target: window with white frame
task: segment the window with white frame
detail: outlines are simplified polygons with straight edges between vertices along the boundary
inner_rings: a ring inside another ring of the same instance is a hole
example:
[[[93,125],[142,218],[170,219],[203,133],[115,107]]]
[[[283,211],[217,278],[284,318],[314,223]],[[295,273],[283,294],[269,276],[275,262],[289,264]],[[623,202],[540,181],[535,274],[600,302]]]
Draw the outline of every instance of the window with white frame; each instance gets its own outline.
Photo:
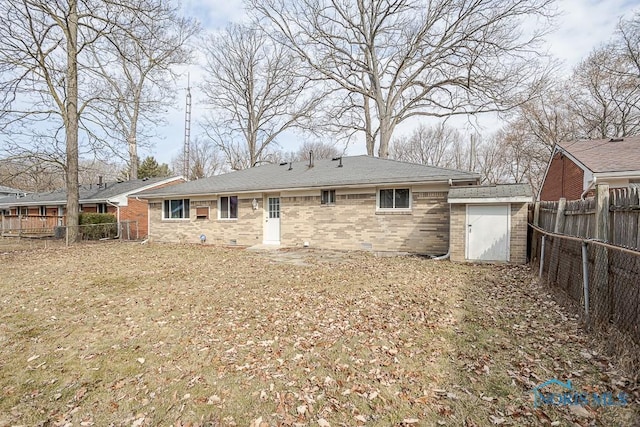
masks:
[[[321,204],[324,205],[331,205],[335,204],[335,190],[322,190],[321,193]]]
[[[101,204],[97,204],[97,213],[108,213],[108,208],[106,203],[99,203]]]
[[[218,215],[219,219],[238,219],[238,196],[223,196],[218,198]]]
[[[378,208],[382,210],[405,209],[410,209],[411,205],[410,196],[411,196],[409,188],[394,188],[392,189],[380,189],[378,195]]]
[[[173,200],[165,200],[163,206],[163,219],[189,219],[189,199],[175,199]]]
[[[40,207],[39,205],[39,216],[46,216],[46,206],[41,205]]]

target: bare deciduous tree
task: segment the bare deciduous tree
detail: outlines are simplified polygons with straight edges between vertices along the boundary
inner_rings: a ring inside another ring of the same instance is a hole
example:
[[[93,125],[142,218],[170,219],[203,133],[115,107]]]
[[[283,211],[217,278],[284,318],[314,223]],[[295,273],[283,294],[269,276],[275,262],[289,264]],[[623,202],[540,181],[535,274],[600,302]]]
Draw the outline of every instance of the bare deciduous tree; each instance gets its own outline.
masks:
[[[216,175],[226,171],[224,167],[225,163],[224,157],[212,141],[200,138],[196,138],[190,145],[189,153],[190,157],[189,165],[190,167],[189,176],[185,177],[190,180],[199,179]],[[174,171],[179,171],[183,169],[184,161],[184,153],[181,153],[172,160],[171,164]]]
[[[418,115],[441,117],[452,115],[504,110],[522,102],[537,90],[537,81],[544,73],[532,53],[544,32],[544,22],[549,17],[551,0],[479,0],[471,2],[452,0],[431,1],[426,4],[413,0],[360,0],[354,1],[310,0],[250,0],[251,5],[262,20],[277,29],[275,37],[302,58],[307,66],[345,91],[361,96],[364,100],[361,112],[369,140],[376,128],[379,142],[378,155],[387,158],[391,138],[397,125],[409,118]],[[521,23],[528,18],[538,19],[537,29],[527,34],[523,32]],[[374,155],[372,144],[367,144],[368,154]]]
[[[95,39],[105,25],[94,19],[93,11],[83,0],[70,0],[66,2],[57,2],[5,0],[0,3],[0,12],[7,24],[0,27],[0,37],[3,41],[3,46],[0,50],[0,61],[2,104],[3,131],[12,131],[12,125],[27,126],[56,116],[60,125],[53,138],[57,143],[64,138],[64,151],[58,153],[66,175],[68,225],[78,224],[79,208],[78,160],[79,116],[84,105],[80,105],[78,66],[80,52],[87,43]],[[77,240],[78,230],[72,226],[69,230],[69,241]],[[95,28],[102,25],[102,29]]]
[[[572,78],[571,105],[572,111],[580,124],[581,136],[588,138],[604,138],[637,135],[640,131],[640,14],[636,14],[634,18],[627,20],[621,20],[617,34],[610,42],[594,49],[575,69]]]
[[[166,0],[155,0],[153,8],[137,18],[135,25],[126,28],[118,27],[107,36],[90,46],[92,58],[96,65],[97,81],[103,81],[99,120],[111,135],[119,144],[110,147],[116,155],[120,155],[122,147],[128,147],[126,159],[130,169],[129,173],[130,179],[137,179],[138,153],[138,146],[155,136],[158,125],[162,123],[166,107],[175,101],[175,66],[188,63],[191,58],[191,49],[186,43],[200,29],[194,21],[179,16],[177,4]]]
[[[291,160],[298,161],[305,161],[309,160],[311,151],[313,154],[313,159],[330,159],[342,156],[345,150],[340,150],[337,146],[326,142],[318,141],[305,141],[298,149]]]
[[[433,126],[429,126],[421,122],[412,132],[409,136],[400,136],[392,141],[390,149],[390,157],[399,160],[421,164],[443,167],[461,166],[460,161],[456,161],[456,154],[453,152],[455,147],[461,144],[463,138],[458,130],[443,123]]]
[[[318,101],[308,97],[306,91],[309,79],[298,74],[298,60],[283,47],[272,42],[260,29],[239,25],[230,25],[221,33],[211,35],[205,42],[206,63],[205,68],[206,76],[202,88],[206,102],[211,108],[204,125],[207,134],[224,154],[230,166],[234,170],[248,168],[269,160],[278,137],[284,132],[300,125],[312,110]]]

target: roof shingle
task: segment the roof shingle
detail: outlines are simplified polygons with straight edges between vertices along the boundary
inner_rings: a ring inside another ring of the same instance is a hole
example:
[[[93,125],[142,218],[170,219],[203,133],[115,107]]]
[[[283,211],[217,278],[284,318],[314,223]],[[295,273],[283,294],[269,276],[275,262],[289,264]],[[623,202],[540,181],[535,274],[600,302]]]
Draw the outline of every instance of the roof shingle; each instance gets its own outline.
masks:
[[[138,193],[137,196],[145,198],[158,198],[170,196],[183,196],[217,194],[221,193],[283,190],[295,188],[309,188],[391,184],[400,183],[448,181],[449,179],[465,181],[474,181],[480,178],[478,174],[469,172],[383,159],[363,155],[342,158],[342,163],[338,160],[316,160],[313,167],[308,167],[308,162],[298,162],[280,165],[270,164],[193,181],[165,188]]]
[[[95,184],[81,185],[79,191],[80,199],[80,203],[103,203],[107,200],[117,196],[137,191],[146,187],[173,178],[160,177],[154,178],[142,179],[118,182],[108,182],[101,186]],[[54,191],[38,193],[29,193],[17,199],[15,195],[6,196],[0,199],[0,206],[29,206],[47,204],[66,204],[67,200],[67,194],[66,190],[54,190]],[[179,179],[175,177],[172,179]]]
[[[636,171],[640,170],[640,136],[615,139],[583,140],[577,140],[569,142],[563,142],[558,144],[561,149],[567,152],[594,173]]]
[[[450,201],[458,199],[496,199],[513,198],[520,199],[525,198],[532,199],[532,194],[530,184],[520,184],[505,184],[486,186],[468,186],[452,187],[449,191],[448,199]]]

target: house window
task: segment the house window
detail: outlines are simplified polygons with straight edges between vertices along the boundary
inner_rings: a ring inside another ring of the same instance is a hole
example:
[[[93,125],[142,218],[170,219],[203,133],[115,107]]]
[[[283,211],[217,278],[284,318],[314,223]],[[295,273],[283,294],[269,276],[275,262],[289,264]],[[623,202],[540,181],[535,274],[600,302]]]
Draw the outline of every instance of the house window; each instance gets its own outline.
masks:
[[[324,205],[331,205],[335,204],[335,190],[322,190],[321,195],[321,204]]]
[[[101,204],[97,204],[97,213],[108,213],[107,203],[101,203]]]
[[[219,219],[238,219],[238,196],[225,196],[219,198],[219,204],[218,209],[219,215]]]
[[[23,216],[28,216],[29,213],[28,208],[29,207],[20,207],[19,210],[19,214]]]
[[[209,217],[209,207],[207,206],[199,206],[197,207],[196,208],[196,219],[208,219]]]
[[[379,209],[408,209],[411,207],[410,202],[410,190],[407,188],[400,188],[396,189],[383,189],[379,190],[378,205]]]
[[[189,219],[189,199],[179,199],[175,200],[164,200],[163,219]]]
[[[39,216],[46,216],[46,206],[39,206]]]

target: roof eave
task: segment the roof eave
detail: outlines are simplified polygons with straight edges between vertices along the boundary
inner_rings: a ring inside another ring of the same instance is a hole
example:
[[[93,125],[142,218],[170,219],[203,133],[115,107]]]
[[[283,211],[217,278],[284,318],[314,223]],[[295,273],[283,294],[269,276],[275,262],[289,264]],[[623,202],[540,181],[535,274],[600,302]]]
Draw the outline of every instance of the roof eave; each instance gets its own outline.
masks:
[[[376,187],[394,185],[407,185],[434,184],[443,183],[448,185],[450,179],[455,182],[469,182],[476,181],[480,178],[479,174],[466,177],[436,177],[432,179],[407,180],[407,178],[403,178],[396,181],[391,180],[385,181],[366,183],[340,184],[320,184],[301,187],[280,187],[268,188],[246,189],[223,189],[184,193],[173,193],[169,192],[150,195],[139,194],[135,196],[147,200],[162,199],[168,197],[173,197],[184,198],[198,196],[203,196],[221,194],[231,194],[264,193],[286,191],[295,191],[316,190],[320,188],[359,188]]]

